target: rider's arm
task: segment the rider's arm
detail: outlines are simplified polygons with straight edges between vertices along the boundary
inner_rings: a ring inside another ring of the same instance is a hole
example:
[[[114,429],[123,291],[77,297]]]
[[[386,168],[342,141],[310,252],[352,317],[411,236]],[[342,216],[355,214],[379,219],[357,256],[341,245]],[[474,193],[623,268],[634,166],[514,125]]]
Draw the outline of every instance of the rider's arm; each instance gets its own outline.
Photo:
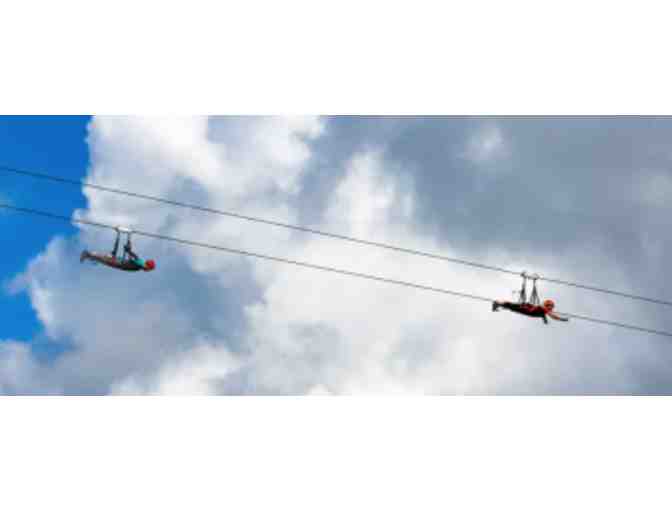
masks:
[[[548,312],[547,315],[548,315],[555,320],[560,321],[568,322],[569,320],[569,318],[567,318],[561,317],[552,312]]]

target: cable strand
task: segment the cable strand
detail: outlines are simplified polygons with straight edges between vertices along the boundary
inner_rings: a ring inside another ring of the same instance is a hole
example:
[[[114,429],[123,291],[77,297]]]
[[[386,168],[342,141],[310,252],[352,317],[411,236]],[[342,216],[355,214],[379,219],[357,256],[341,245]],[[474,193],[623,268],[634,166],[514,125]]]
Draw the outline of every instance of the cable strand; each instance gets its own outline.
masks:
[[[420,290],[439,293],[487,302],[493,302],[490,298],[430,286],[363,273],[346,270],[329,266],[325,266],[253,252],[177,238],[160,234],[134,230],[134,234],[139,236],[221,251],[231,253],[318,270],[341,274],[347,276],[354,277],[403,286]],[[72,218],[48,212],[14,206],[0,202],[0,208],[46,217],[63,221],[114,230],[114,226],[92,221]],[[580,320],[588,321],[663,336],[672,337],[672,333],[632,325],[567,313],[562,313],[562,315]]]
[[[45,180],[103,191],[193,210],[249,221],[335,239],[394,251],[492,271],[519,276],[522,272],[499,267],[403,247],[319,230],[236,213],[162,198],[121,189],[108,187],[78,180],[74,180],[48,174],[18,169],[0,165],[0,171],[3,171]],[[540,277],[539,280],[555,284],[573,287],[596,292],[667,306],[672,306],[672,301],[654,298],[628,293],[547,277]]]

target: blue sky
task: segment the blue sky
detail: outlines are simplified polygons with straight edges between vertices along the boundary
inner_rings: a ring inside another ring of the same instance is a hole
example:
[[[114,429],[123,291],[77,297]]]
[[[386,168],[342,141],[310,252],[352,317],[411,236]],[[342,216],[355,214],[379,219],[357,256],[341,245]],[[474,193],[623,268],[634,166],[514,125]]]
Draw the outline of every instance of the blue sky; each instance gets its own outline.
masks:
[[[83,177],[89,162],[86,140],[86,127],[90,118],[86,116],[0,116],[0,146],[2,150],[0,165],[64,176],[75,179]],[[1,213],[0,218],[0,241],[5,248],[0,274],[0,279],[3,283],[24,270],[27,263],[40,252],[54,235],[70,235],[76,230],[65,223],[46,221],[15,213]],[[9,199],[12,204],[38,208],[70,215],[74,209],[84,205],[84,198],[78,188],[56,185],[2,172],[0,192],[3,200]],[[38,332],[39,327],[27,295],[23,292],[13,296],[4,291],[0,295],[0,305],[3,311],[3,325],[1,339],[29,340]]]

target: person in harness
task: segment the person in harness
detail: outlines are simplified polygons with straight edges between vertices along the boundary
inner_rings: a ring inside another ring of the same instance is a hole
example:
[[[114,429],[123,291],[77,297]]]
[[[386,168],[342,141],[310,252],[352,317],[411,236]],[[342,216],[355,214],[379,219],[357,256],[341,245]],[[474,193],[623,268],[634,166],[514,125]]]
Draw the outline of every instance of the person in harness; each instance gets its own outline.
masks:
[[[499,307],[527,316],[537,318],[541,318],[548,325],[548,316],[555,320],[566,322],[570,320],[554,313],[555,304],[553,300],[547,299],[541,303],[536,286],[536,282],[540,277],[537,275],[528,275],[525,271],[521,275],[523,279],[519,302],[516,303],[507,301],[493,301],[492,306],[493,313],[499,311]],[[529,301],[527,299],[527,279],[533,280],[532,292]]]
[[[151,271],[155,269],[156,265],[155,260],[146,260],[140,257],[133,251],[131,243],[131,237],[132,231],[120,227],[116,227],[116,237],[113,249],[110,255],[106,254],[91,252],[84,250],[80,257],[80,263],[89,260],[106,265],[106,266],[125,271]],[[119,257],[119,245],[122,232],[127,235],[127,239],[123,249],[123,253]]]

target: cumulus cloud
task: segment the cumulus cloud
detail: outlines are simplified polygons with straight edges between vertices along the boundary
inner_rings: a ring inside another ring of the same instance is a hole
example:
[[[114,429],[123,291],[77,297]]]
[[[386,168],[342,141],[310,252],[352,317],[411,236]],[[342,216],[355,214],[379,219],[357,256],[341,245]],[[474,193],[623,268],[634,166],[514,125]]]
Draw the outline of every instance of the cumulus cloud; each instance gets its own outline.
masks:
[[[488,304],[197,248],[138,238],[137,250],[158,259],[158,271],[146,274],[122,274],[104,268],[78,265],[77,254],[84,246],[105,249],[112,243],[111,234],[85,228],[73,239],[55,238],[12,284],[13,291],[26,291],[50,341],[68,347],[52,359],[38,359],[26,343],[6,341],[0,354],[0,390],[7,393],[236,394],[318,394],[401,393],[460,394],[532,393],[628,393],[652,388],[640,374],[646,370],[662,374],[659,342],[643,337],[634,345],[630,336],[580,323],[544,325],[509,314],[490,312]],[[339,149],[337,158],[328,157],[330,136],[342,140],[327,118],[229,118],[147,119],[114,117],[93,119],[88,132],[91,155],[90,181],[290,223],[298,222],[311,189],[306,184],[330,167],[332,187],[319,193],[325,198],[311,210],[321,229],[463,258],[475,258],[497,265],[540,269],[572,278],[572,266],[589,267],[594,278],[627,288],[631,281],[617,263],[595,263],[596,250],[570,246],[561,254],[545,251],[514,252],[501,245],[482,252],[466,253],[453,232],[424,228],[423,174],[414,172],[384,142]],[[78,218],[136,226],[146,231],[238,248],[494,298],[508,298],[518,282],[506,276],[397,253],[186,210],[85,190],[88,207],[75,213]],[[619,309],[615,303],[589,294],[578,302],[569,289],[552,289],[559,304],[581,304],[580,311],[638,322],[651,318],[639,307]],[[495,158],[504,142],[490,132],[478,145],[481,156]]]
[[[191,349],[180,356],[169,360],[154,372],[136,373],[112,385],[111,389],[112,393],[133,395],[142,394],[191,395],[204,395],[216,393],[217,383],[239,368],[240,362],[224,348],[201,340]]]
[[[25,289],[47,334],[57,342],[67,342],[71,350],[41,368],[46,376],[63,379],[64,392],[105,393],[113,387],[128,388],[119,381],[137,379],[154,372],[161,374],[172,362],[179,373],[185,365],[179,361],[182,356],[193,356],[192,350],[213,344],[223,346],[224,353],[242,348],[234,339],[242,325],[238,308],[255,293],[244,273],[249,270],[244,259],[136,238],[136,249],[159,260],[157,273],[138,275],[120,274],[78,264],[78,253],[84,246],[105,251],[112,246],[111,233],[87,229],[75,240],[55,239],[12,284],[14,291]],[[321,119],[148,119],[142,118],[95,118],[88,129],[91,152],[90,181],[97,184],[146,191],[165,197],[270,217],[289,222],[294,221],[289,203],[298,191],[298,180],[309,156],[307,141],[321,134]],[[288,237],[287,231],[262,229],[214,216],[165,209],[147,202],[130,200],[86,189],[88,208],[75,213],[76,218],[139,227],[145,230],[217,244],[270,249]],[[137,383],[137,388],[161,388],[167,386]],[[269,142],[268,129],[275,129],[278,140]]]
[[[54,394],[59,392],[60,388],[52,385],[44,378],[44,374],[34,357],[29,346],[23,342],[19,342],[9,339],[0,341],[0,372],[3,376],[0,380],[0,393],[8,395],[32,393],[43,394]]]
[[[502,130],[499,126],[492,122],[488,122],[483,125],[478,127],[468,139],[465,151],[465,157],[472,162],[479,164],[484,164],[496,160],[505,156],[507,152],[507,148]]]
[[[590,348],[575,342],[561,326],[540,331],[538,326],[503,314],[492,315],[487,305],[359,280],[344,281],[342,276],[318,275],[279,266],[275,280],[267,288],[264,301],[247,308],[258,349],[248,369],[254,372],[261,391],[308,393],[326,390],[333,393],[426,393],[435,394],[522,393],[538,391],[572,392],[576,386],[575,377],[601,360],[591,354]],[[342,224],[342,217],[350,217],[348,235],[356,235],[451,256],[459,256],[449,244],[414,232],[412,191],[384,172],[387,165],[379,152],[356,155],[350,162],[344,178],[335,191],[325,217],[325,228]],[[433,260],[418,261],[416,257],[313,238],[290,253],[291,257],[336,266],[346,263],[351,270],[497,298],[510,284],[510,279],[493,276],[484,280],[478,272]],[[557,345],[547,342],[569,342],[571,349],[564,345],[565,359],[556,361]],[[588,300],[583,303],[598,312],[609,311],[599,300]],[[550,271],[562,262],[550,257],[543,262]],[[620,366],[622,351],[611,357],[612,367]],[[610,331],[595,332],[595,338],[604,343]],[[494,254],[490,263],[501,263],[505,254]],[[398,216],[400,206],[406,214]]]

